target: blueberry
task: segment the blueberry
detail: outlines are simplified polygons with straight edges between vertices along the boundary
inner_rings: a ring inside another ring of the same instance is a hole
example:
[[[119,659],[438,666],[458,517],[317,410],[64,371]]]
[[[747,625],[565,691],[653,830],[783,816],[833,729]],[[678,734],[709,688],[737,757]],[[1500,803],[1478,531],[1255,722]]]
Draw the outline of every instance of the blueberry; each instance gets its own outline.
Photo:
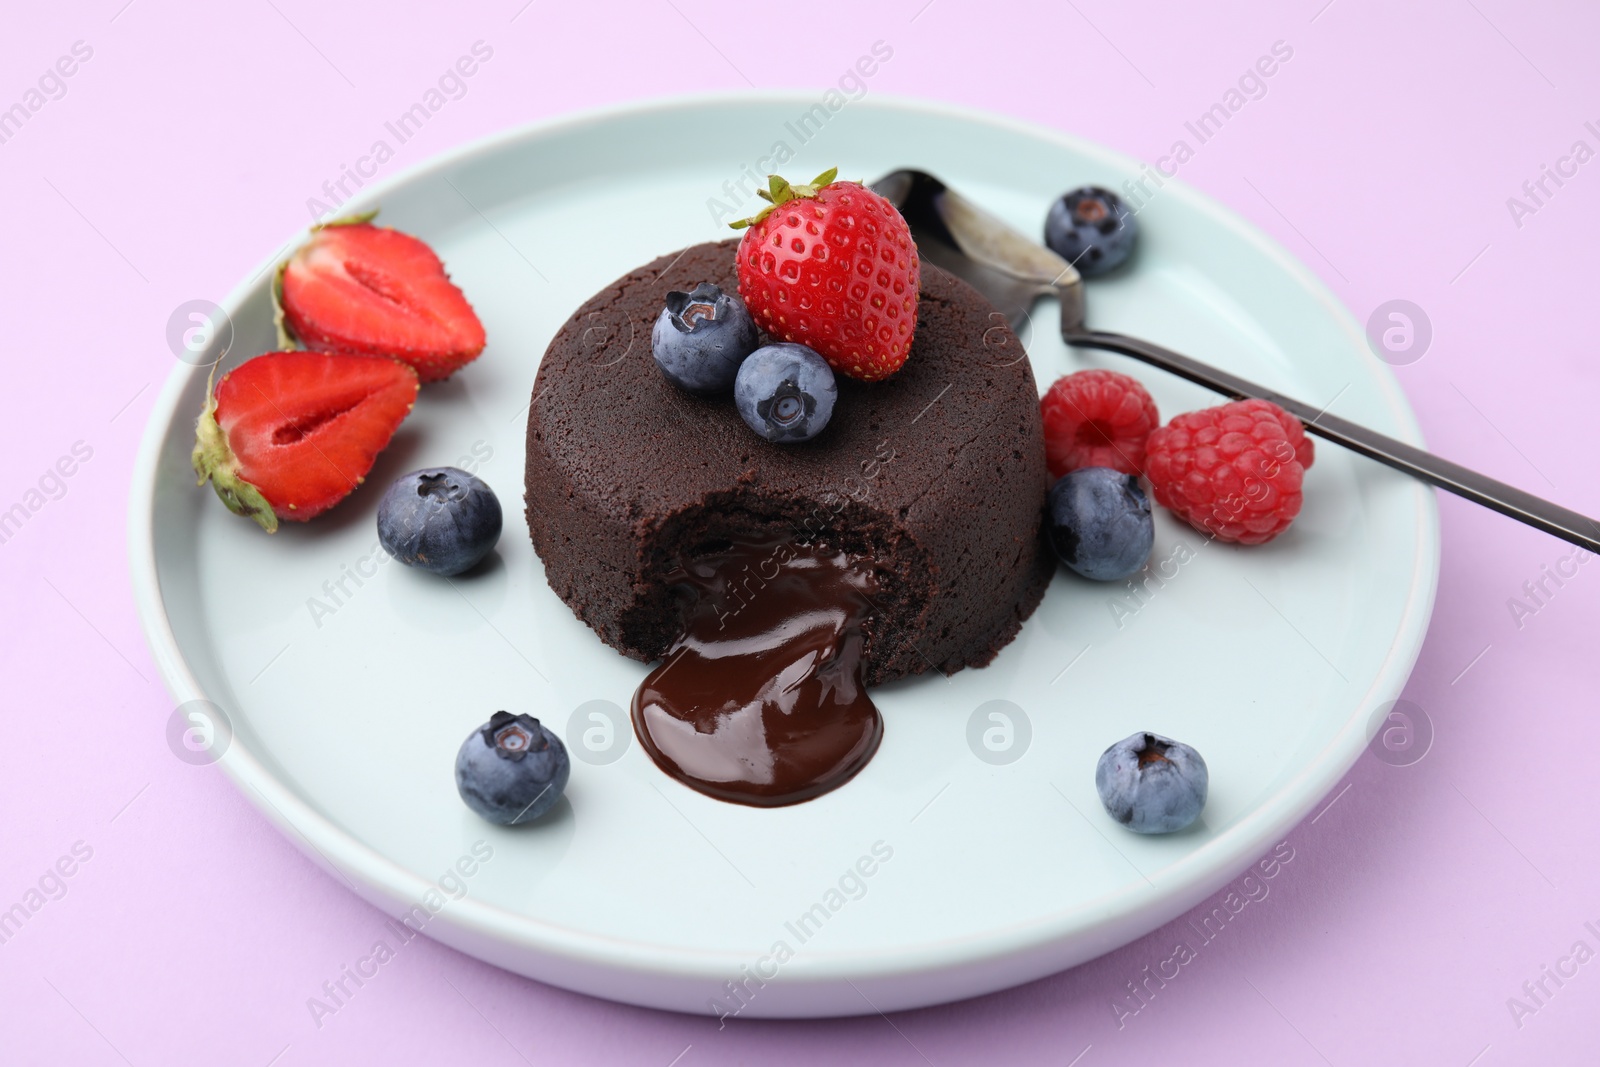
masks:
[[[756,432],[771,442],[791,443],[809,440],[820,434],[829,422],[837,397],[837,385],[831,369],[821,355],[806,346],[789,343],[766,345],[751,353],[739,369],[734,387],[735,404],[744,421]]]
[[[667,294],[665,306],[652,329],[652,355],[666,378],[681,389],[703,395],[726,394],[732,387],[741,362],[756,348],[760,338],[753,319],[741,298],[710,283],[701,283],[691,292],[672,291]]]
[[[453,466],[416,470],[397,479],[386,492],[379,505],[377,520],[379,540],[386,552],[403,563],[445,576],[460,574],[481,561],[495,545],[502,531],[503,515],[497,497],[485,482]]]
[[[1150,503],[1137,478],[1107,467],[1084,467],[1067,473],[1053,485],[1048,494],[1048,536],[1058,557],[1070,568],[1086,578],[1107,581],[1125,579],[1138,572],[1147,562],[1153,546],[1154,527]]]
[[[1055,252],[1075,265],[1082,275],[1092,276],[1107,272],[1122,264],[1132,252],[1138,231],[1137,218],[1114,192],[1098,187],[1086,186],[1065,194],[1050,206],[1045,225],[1045,243]]]
[[[1208,790],[1208,768],[1194,748],[1153,733],[1141,731],[1113,745],[1100,756],[1096,770],[1096,789],[1110,817],[1135,832],[1149,834],[1174,832],[1190,825],[1197,819],[1205,803]]]
[[[455,774],[458,791],[468,807],[488,821],[503,825],[514,825],[532,821],[550,810],[561,797],[570,775],[570,761],[563,741],[533,717],[496,711],[487,724],[473,731],[461,745],[456,759]]]

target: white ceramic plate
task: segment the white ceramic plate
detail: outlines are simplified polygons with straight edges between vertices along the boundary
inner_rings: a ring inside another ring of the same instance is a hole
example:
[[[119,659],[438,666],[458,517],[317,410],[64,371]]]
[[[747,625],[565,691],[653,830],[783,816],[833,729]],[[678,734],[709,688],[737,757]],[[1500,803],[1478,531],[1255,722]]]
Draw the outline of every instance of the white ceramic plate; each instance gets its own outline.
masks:
[[[708,204],[785,143],[787,176],[805,179],[833,164],[864,180],[905,164],[926,168],[1029,233],[1038,232],[1051,197],[1086,181],[1119,188],[1133,161],[1051,131],[937,105],[850,101],[801,144],[797,122],[818,100],[795,94],[709,98],[625,107],[523,129],[456,151],[363,193],[350,207],[383,206],[382,221],[430,241],[482,316],[491,342],[481,359],[444,385],[430,386],[363,488],[327,516],[269,537],[195,486],[187,462],[206,373],[180,365],[169,379],[144,436],[130,507],[131,564],[144,629],[176,701],[210,700],[232,726],[219,762],[242,790],[307,853],[391,915],[409,909],[430,936],[506,968],[581,992],[668,1009],[793,1018],[921,1006],[1005,988],[1093,958],[1183,913],[1273,847],[1363,751],[1373,711],[1399,695],[1428,625],[1439,563],[1432,491],[1381,466],[1322,443],[1293,532],[1267,547],[1213,545],[1161,513],[1152,565],[1166,571],[1138,594],[1060,574],[1021,635],[988,669],[903,681],[876,692],[887,734],[876,759],[848,786],[807,804],[770,811],[719,803],[673,783],[622,730],[605,751],[604,703],[624,709],[645,668],[608,650],[548,589],[521,516],[524,419],[538,360],[557,326],[598,287],[666,250],[727,235]],[[1215,203],[1170,181],[1141,213],[1142,247],[1134,270],[1089,287],[1090,322],[1165,343],[1415,444],[1419,432],[1395,380],[1330,293],[1285,251]],[[476,467],[506,504],[507,528],[489,571],[450,583],[383,561],[373,519],[382,487],[406,469],[447,463]],[[455,796],[452,758],[466,734],[500,707],[534,714],[612,761],[576,760],[566,802],[546,824],[507,830],[479,822]],[[1109,743],[1145,728],[1193,743],[1210,763],[1211,798],[1198,828],[1165,838],[1131,835],[1105,817],[1092,786],[1095,760]],[[1055,335],[1055,308],[1041,304],[1029,349],[1041,388],[1071,369],[1105,365],[1138,374],[1167,416],[1218,402],[1213,395],[1119,357],[1068,351]],[[227,299],[235,334],[226,366],[273,347],[266,269]]]

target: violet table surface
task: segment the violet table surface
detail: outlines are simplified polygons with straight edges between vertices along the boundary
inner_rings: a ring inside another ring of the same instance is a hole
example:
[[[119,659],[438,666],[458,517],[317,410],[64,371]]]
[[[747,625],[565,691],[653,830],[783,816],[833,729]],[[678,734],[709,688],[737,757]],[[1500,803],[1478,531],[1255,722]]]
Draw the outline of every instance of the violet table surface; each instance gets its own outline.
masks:
[[[539,985],[418,938],[318,1027],[306,1001],[372,946],[384,918],[311,864],[213,769],[178,762],[163,739],[172,706],[141,640],[126,574],[124,518],[133,453],[160,383],[173,367],[164,325],[182,301],[220,298],[307,219],[305,201],[480,39],[494,56],[384,169],[385,176],[480,135],[586,107],[685,92],[775,87],[822,92],[879,39],[894,49],[867,89],[988,109],[1088,137],[1154,163],[1180,138],[1195,148],[1179,175],[1255,222],[1311,265],[1361,321],[1389,299],[1413,300],[1432,321],[1431,349],[1397,371],[1435,451],[1593,515],[1600,512],[1591,418],[1600,382],[1593,360],[1600,180],[1600,82],[1592,60],[1600,10],[1579,3],[1437,0],[1401,5],[1364,0],[1235,0],[1207,5],[911,0],[868,6],[824,33],[787,5],[575,4],[517,0],[356,5],[291,1],[102,0],[11,7],[0,43],[0,109],[20,100],[75,42],[92,53],[1,147],[7,396],[0,432],[0,507],[40,505],[0,547],[7,739],[0,751],[0,910],[53,891],[0,948],[0,1062],[62,1064],[604,1063],[1017,1063],[1530,1064],[1592,1062],[1600,1017],[1600,876],[1591,752],[1600,566],[1579,565],[1564,543],[1443,496],[1443,566],[1433,623],[1407,691],[1436,734],[1425,758],[1401,768],[1365,755],[1319,813],[1286,837],[1294,858],[1207,944],[1180,921],[1076,970],[972,1002],[891,1016],[801,1023],[717,1022],[620,1006]],[[1280,40],[1293,57],[1204,145],[1185,129]],[[1141,1007],[1127,985],[1161,969],[1181,938],[1199,948]],[[37,497],[28,494],[73,446],[92,455]],[[1570,175],[1532,190],[1546,164]],[[43,877],[65,856],[71,878]]]

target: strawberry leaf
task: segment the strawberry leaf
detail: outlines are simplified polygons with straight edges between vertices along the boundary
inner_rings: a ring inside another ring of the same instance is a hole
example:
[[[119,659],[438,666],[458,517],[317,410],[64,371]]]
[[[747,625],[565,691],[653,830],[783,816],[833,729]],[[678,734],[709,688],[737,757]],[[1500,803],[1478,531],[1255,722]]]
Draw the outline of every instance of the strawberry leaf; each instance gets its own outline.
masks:
[[[273,310],[273,321],[277,336],[279,350],[294,350],[300,347],[287,323],[284,309],[283,290],[283,278],[288,264],[286,260],[275,269],[271,293],[271,299]]]
[[[379,213],[379,209],[375,208],[369,211],[340,216],[323,223],[312,225],[312,231],[335,227],[361,225],[371,222]]]
[[[279,521],[272,507],[258,489],[238,474],[238,462],[215,418],[216,401],[212,383],[209,379],[207,402],[197,423],[196,442],[190,459],[198,478],[197,485],[204,485],[209,479],[217,495],[228,509],[238,515],[251,518],[269,534],[277,532]],[[213,365],[212,378],[217,369]]]
[[[739,230],[762,223],[775,207],[797,199],[814,198],[821,189],[834,181],[839,168],[833,167],[820,174],[808,184],[792,185],[784,178],[775,174],[769,175],[768,189],[757,189],[757,195],[770,203],[754,216],[729,223],[731,229]]]

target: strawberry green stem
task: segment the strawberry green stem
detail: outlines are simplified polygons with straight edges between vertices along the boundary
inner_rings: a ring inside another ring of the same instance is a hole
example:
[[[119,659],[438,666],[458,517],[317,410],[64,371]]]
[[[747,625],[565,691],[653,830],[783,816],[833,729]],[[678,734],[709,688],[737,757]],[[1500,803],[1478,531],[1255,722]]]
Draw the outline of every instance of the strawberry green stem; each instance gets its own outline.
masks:
[[[333,218],[326,222],[313,225],[311,230],[314,232],[321,229],[365,224],[371,222],[379,213],[379,209],[375,208],[369,211],[350,214]]]
[[[226,507],[235,514],[253,519],[269,534],[276,532],[279,523],[273,508],[257,488],[239,475],[237,459],[215,417],[216,402],[212,381],[208,380],[206,404],[197,423],[196,442],[191,456],[192,464],[201,486],[210,480],[215,491]],[[214,364],[212,371],[213,380],[216,369]]]
[[[271,299],[273,311],[273,321],[276,333],[278,349],[282,351],[292,351],[301,347],[287,322],[284,308],[283,289],[283,278],[289,262],[285,261],[276,268],[271,289]]]
[[[805,198],[814,198],[821,189],[835,181],[839,168],[832,167],[805,184],[793,185],[779,175],[769,175],[769,188],[756,191],[761,198],[768,201],[769,205],[753,217],[736,221],[730,224],[730,228],[741,229],[760,223],[778,206],[793,200]]]

